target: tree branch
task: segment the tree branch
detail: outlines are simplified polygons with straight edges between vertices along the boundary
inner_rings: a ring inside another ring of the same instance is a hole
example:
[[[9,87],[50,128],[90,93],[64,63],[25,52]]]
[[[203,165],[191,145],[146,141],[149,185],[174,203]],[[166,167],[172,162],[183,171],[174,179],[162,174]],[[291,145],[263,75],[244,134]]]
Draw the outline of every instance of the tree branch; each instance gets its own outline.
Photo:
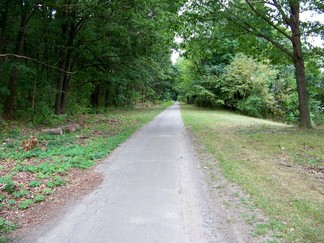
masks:
[[[230,16],[225,16],[228,20],[237,25],[243,29],[255,35],[256,36],[266,39],[268,41],[276,47],[288,55],[289,57],[294,58],[293,53],[292,53],[287,49],[272,38],[268,36],[261,32],[250,24],[245,21],[238,16],[234,13],[226,6],[221,3],[220,3],[231,16],[236,19],[236,21],[230,18]]]
[[[291,41],[292,41],[292,39],[287,33],[282,30],[277,26],[269,19],[257,10],[249,0],[245,0],[245,1],[253,12],[258,16],[261,18],[272,27]]]
[[[52,68],[60,71],[64,73],[72,75],[76,74],[76,72],[71,72],[67,71],[55,66],[50,65],[45,63],[29,57],[25,56],[18,55],[14,54],[0,54],[0,57],[5,57],[3,58],[9,57],[13,57],[15,58],[28,60],[32,61],[36,63],[44,65],[44,66]]]
[[[283,19],[287,25],[290,25],[291,24],[290,21],[289,17],[286,14],[283,9],[279,4],[277,1],[278,0],[272,0],[273,2],[273,4],[269,2],[267,3],[270,4],[276,8],[280,13],[282,15]]]

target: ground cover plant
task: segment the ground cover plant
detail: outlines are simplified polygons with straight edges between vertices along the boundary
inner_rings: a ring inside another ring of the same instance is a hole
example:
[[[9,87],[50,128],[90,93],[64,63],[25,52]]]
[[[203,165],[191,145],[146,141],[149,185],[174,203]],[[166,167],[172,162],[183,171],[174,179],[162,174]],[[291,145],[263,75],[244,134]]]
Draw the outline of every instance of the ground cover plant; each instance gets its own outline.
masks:
[[[33,129],[24,127],[21,123],[19,127],[9,126],[1,131],[0,158],[0,242],[7,241],[6,234],[10,231],[16,228],[19,223],[19,216],[22,211],[33,206],[34,204],[42,202],[49,196],[55,193],[56,189],[63,186],[68,186],[70,181],[70,173],[76,170],[82,171],[91,167],[110,153],[115,148],[124,141],[137,129],[150,120],[171,103],[162,103],[164,104],[134,109],[111,109],[107,112],[98,114],[89,114],[78,117],[77,121],[81,126],[81,130],[73,133],[66,133],[62,135],[52,135],[40,133],[40,129]],[[28,151],[24,151],[21,145],[22,141],[27,139],[32,135],[38,140],[38,146]]]
[[[226,178],[240,185],[251,198],[255,207],[261,208],[269,218],[268,222],[258,224],[253,234],[257,235],[264,234],[268,231],[272,231],[279,241],[290,242],[324,242],[324,190],[323,186],[324,172],[324,128],[320,127],[312,130],[301,130],[293,126],[239,115],[225,111],[217,111],[194,107],[190,105],[182,105],[182,114],[185,122],[199,142],[203,144],[217,162],[213,165],[220,167]],[[242,202],[246,199],[242,198]]]

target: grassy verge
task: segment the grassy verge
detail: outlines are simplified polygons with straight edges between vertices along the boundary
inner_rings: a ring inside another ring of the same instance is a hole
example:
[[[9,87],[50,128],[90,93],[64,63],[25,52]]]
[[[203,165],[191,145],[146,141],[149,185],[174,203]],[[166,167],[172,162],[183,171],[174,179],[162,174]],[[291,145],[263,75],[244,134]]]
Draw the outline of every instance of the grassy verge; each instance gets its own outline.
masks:
[[[15,225],[10,222],[10,212],[17,212],[18,216],[21,211],[31,207],[34,203],[44,202],[46,197],[54,193],[56,187],[65,186],[69,184],[69,173],[73,170],[80,170],[87,169],[106,156],[121,143],[131,136],[134,132],[172,103],[166,103],[162,105],[132,110],[126,109],[112,110],[104,114],[85,115],[79,118],[78,123],[82,124],[80,131],[73,133],[68,133],[61,135],[50,135],[40,133],[40,129],[29,129],[21,124],[7,127],[1,131],[0,138],[1,142],[0,147],[0,242],[5,242],[7,232],[15,229]],[[21,145],[22,141],[26,140],[32,135],[38,140],[38,146],[32,150],[24,151]]]
[[[250,195],[255,206],[262,209],[271,219],[268,223],[258,225],[256,229],[257,235],[270,230],[274,231],[276,236],[285,242],[324,242],[324,190],[323,186],[324,172],[324,128],[319,128],[308,131],[278,123],[239,115],[224,111],[214,111],[196,108],[188,105],[182,105],[182,113],[185,123],[190,129],[194,135],[206,148],[209,153],[218,161],[217,165],[221,168],[226,178],[237,183]]]

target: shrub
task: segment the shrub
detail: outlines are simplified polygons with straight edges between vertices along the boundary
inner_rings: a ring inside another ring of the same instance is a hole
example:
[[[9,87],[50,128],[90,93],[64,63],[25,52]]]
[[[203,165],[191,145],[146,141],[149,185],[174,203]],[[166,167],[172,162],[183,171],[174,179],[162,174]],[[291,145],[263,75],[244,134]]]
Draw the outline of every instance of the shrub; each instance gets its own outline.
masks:
[[[215,94],[214,94],[210,91],[201,86],[199,86],[200,91],[196,94],[196,96],[194,100],[195,105],[203,107],[216,107],[217,105],[217,98]]]
[[[238,102],[237,107],[243,114],[250,116],[257,117],[261,117],[262,115],[263,104],[261,103],[263,102],[262,98],[256,95],[252,95],[247,98],[248,99],[241,100]]]
[[[225,102],[225,106],[237,109],[248,115],[255,116],[265,116],[272,112],[271,109],[274,103],[274,98],[269,89],[269,85],[274,81],[278,72],[266,61],[260,62],[250,57],[248,57],[242,54],[237,54],[227,68],[226,72],[216,85],[221,91],[223,99]]]

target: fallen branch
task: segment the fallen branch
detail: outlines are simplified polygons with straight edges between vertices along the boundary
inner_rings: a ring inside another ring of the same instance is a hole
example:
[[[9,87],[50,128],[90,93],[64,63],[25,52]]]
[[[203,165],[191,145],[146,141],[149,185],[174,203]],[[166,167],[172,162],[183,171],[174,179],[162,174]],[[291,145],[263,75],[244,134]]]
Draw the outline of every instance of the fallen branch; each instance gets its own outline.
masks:
[[[62,135],[63,133],[63,132],[62,128],[53,128],[51,129],[42,129],[41,132],[43,133],[57,135]]]
[[[68,125],[67,125],[62,128],[64,132],[69,133],[74,132],[80,130],[80,125],[78,124],[70,124]]]

